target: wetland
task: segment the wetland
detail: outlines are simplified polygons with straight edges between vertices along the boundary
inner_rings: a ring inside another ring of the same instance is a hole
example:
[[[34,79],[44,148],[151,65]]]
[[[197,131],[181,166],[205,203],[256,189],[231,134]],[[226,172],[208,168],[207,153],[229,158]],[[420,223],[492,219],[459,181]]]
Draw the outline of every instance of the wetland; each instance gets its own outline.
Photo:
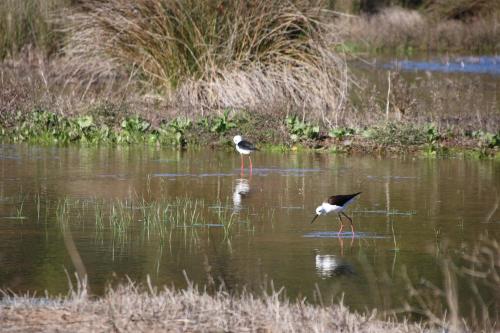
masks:
[[[52,295],[65,294],[68,287],[66,271],[82,270],[88,277],[88,288],[96,295],[103,294],[109,283],[115,285],[130,280],[145,283],[148,275],[154,285],[186,287],[186,276],[194,283],[218,288],[222,285],[230,291],[263,290],[272,282],[276,288],[284,287],[287,295],[293,299],[305,298],[312,303],[336,303],[341,299],[353,310],[401,308],[407,300],[409,283],[418,284],[424,282],[443,287],[442,259],[446,254],[457,260],[483,238],[497,239],[500,231],[500,164],[493,160],[435,159],[409,157],[379,158],[372,156],[348,156],[309,152],[256,152],[253,171],[239,169],[239,158],[235,152],[195,150],[179,151],[150,147],[39,147],[20,144],[3,144],[0,150],[0,162],[2,166],[0,214],[1,226],[0,256],[2,268],[0,282],[3,289],[23,294],[28,291],[47,292]],[[355,233],[337,233],[339,226],[336,216],[319,217],[314,225],[309,224],[315,208],[329,194],[363,192],[347,212],[354,219]],[[469,289],[465,280],[457,287],[465,306]],[[68,234],[76,249],[76,254],[68,247]]]
[[[174,1],[156,0],[140,1],[7,0],[0,3],[0,323],[4,331],[273,331],[418,332],[440,329],[451,331],[498,331],[500,296],[500,212],[500,71],[498,21],[499,1],[390,1],[401,5],[387,7],[387,1]],[[310,225],[315,209],[329,195],[362,192],[346,212],[354,220],[355,232],[340,232],[336,215],[322,216]],[[231,138],[239,134],[261,149],[252,153],[253,169],[242,169]]]

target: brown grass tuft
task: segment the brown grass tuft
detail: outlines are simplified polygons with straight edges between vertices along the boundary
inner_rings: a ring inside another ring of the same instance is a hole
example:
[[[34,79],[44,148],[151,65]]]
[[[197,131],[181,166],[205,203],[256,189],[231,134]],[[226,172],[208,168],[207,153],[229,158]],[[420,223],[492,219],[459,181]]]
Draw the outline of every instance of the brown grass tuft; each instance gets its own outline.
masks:
[[[232,296],[222,290],[212,296],[190,284],[185,290],[177,290],[169,288],[160,291],[150,286],[147,290],[132,283],[108,291],[102,299],[93,300],[76,293],[65,299],[38,299],[27,296],[6,296],[0,303],[0,322],[3,332],[17,332],[39,327],[46,331],[65,331],[78,332],[101,331],[135,332],[139,331],[158,332],[228,331],[235,332],[377,332],[424,332],[424,327],[417,324],[399,323],[375,319],[373,314],[362,314],[352,313],[342,304],[325,307],[313,306],[304,301],[290,302],[279,292],[265,293],[260,297],[245,293],[238,296]]]
[[[70,38],[65,50],[69,63],[78,64],[72,73],[88,80],[126,75],[157,91],[171,100],[174,104],[196,110],[217,109],[228,107],[254,110],[260,107],[284,106],[289,108],[306,109],[313,115],[330,118],[343,106],[347,84],[346,66],[342,58],[335,54],[332,47],[325,40],[325,26],[321,23],[325,14],[322,10],[322,4],[313,5],[308,1],[270,1],[248,2],[242,0],[229,2],[185,0],[172,1],[160,0],[149,1],[111,0],[106,2],[92,1],[86,5],[85,10],[70,16]]]

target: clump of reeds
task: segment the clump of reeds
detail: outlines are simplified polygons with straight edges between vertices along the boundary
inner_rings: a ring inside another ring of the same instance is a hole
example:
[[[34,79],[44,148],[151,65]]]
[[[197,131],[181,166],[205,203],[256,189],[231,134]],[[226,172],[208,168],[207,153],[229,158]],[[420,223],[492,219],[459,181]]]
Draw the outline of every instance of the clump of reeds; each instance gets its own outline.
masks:
[[[322,23],[325,15],[321,1],[244,1],[148,0],[87,1],[84,10],[70,16],[70,36],[65,52],[76,74],[81,78],[92,79],[115,77],[116,73],[121,73],[141,82],[152,86],[163,95],[171,97],[173,102],[199,110],[228,107],[252,109],[276,106],[286,106],[316,111],[316,115],[329,117],[342,106],[347,84],[344,60],[333,51],[334,47],[325,41],[327,27]]]
[[[48,55],[57,51],[62,41],[62,35],[58,30],[59,26],[53,18],[54,12],[70,5],[74,1],[70,0],[46,0],[42,1],[34,0],[2,0],[0,3],[0,61],[7,57],[17,55],[23,48],[30,47]]]

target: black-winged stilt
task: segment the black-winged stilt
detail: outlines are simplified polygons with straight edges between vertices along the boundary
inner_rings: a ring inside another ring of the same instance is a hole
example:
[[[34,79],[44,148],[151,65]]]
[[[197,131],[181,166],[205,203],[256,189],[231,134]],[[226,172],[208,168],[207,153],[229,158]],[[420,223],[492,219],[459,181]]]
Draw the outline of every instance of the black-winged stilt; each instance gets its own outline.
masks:
[[[245,168],[244,167],[243,155],[248,155],[250,163],[250,171],[252,168],[252,161],[250,156],[250,152],[258,150],[251,142],[241,139],[243,138],[239,135],[235,135],[237,136],[234,136],[233,141],[235,143],[236,149],[240,154],[241,158],[241,169]]]
[[[335,195],[331,196],[324,202],[316,208],[316,214],[312,220],[311,225],[319,215],[326,215],[332,213],[337,213],[340,221],[341,225],[339,232],[342,232],[343,227],[343,223],[342,219],[341,214],[345,216],[350,222],[352,231],[354,234],[353,222],[352,224],[352,219],[343,212],[347,207],[361,192],[356,192],[358,193],[343,195]]]

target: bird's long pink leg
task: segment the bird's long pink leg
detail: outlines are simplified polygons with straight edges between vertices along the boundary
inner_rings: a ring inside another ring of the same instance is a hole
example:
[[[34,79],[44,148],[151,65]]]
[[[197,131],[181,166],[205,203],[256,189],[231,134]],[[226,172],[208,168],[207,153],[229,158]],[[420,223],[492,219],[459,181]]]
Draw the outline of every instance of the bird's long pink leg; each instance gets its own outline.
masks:
[[[243,156],[244,155],[240,154],[241,160],[241,168],[243,171],[244,167],[244,163]]]
[[[343,238],[341,237],[340,236],[340,232],[338,235],[338,238],[340,246],[340,255],[343,256],[344,256]]]
[[[342,233],[343,227],[343,222],[340,214],[338,215],[341,225],[340,229],[338,233],[340,236],[341,231]]]
[[[252,169],[252,161],[250,156],[249,154],[250,168],[250,173]]]
[[[351,226],[352,234],[354,234],[354,229],[352,219],[343,212],[341,212],[350,222]]]

